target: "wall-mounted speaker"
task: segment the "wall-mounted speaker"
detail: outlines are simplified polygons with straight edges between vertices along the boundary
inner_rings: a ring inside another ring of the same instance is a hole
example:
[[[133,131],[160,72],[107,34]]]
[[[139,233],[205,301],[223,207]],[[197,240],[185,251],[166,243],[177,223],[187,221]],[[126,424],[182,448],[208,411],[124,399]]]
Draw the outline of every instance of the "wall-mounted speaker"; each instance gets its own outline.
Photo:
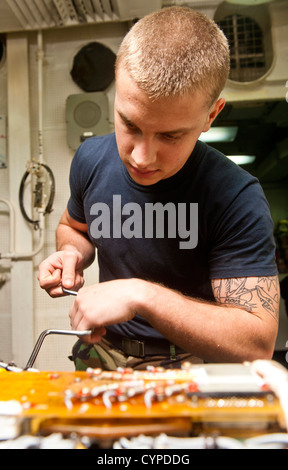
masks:
[[[72,150],[76,150],[84,140],[93,136],[100,136],[110,133],[109,116],[109,104],[107,94],[100,92],[93,93],[88,93],[72,95],[69,96],[66,102],[67,143]]]

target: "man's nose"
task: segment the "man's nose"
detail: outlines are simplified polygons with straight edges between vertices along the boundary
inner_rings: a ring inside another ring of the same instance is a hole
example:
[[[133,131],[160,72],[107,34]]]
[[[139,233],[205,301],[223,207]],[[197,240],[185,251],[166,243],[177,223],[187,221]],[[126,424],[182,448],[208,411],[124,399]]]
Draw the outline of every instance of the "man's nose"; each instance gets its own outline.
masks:
[[[154,169],[153,166],[157,159],[157,150],[155,144],[150,140],[146,140],[142,139],[135,143],[133,148],[132,155],[133,163],[139,168],[144,168]]]

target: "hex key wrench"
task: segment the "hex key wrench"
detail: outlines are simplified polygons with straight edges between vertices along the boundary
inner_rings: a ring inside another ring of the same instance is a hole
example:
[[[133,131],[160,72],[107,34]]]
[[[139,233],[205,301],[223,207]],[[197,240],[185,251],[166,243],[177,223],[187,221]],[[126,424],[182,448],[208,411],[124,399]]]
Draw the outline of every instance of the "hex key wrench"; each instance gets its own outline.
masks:
[[[70,290],[63,287],[62,288],[63,293],[65,293],[69,295],[76,296],[78,295],[78,292],[76,291]]]
[[[38,355],[44,340],[47,336],[53,334],[57,335],[78,336],[78,337],[87,336],[91,335],[93,332],[93,330],[80,331],[66,330],[49,329],[44,331],[40,334],[40,335],[38,339],[31,355],[26,365],[25,370],[30,369],[32,368]]]
[[[49,335],[53,334],[57,335],[78,336],[78,337],[91,335],[93,332],[93,330],[81,331],[65,330],[49,329],[42,332],[39,337],[34,348],[30,357],[26,365],[25,370],[30,369],[32,368],[38,355],[45,338]],[[78,293],[75,291],[69,290],[62,287],[63,292],[70,295],[77,296]]]

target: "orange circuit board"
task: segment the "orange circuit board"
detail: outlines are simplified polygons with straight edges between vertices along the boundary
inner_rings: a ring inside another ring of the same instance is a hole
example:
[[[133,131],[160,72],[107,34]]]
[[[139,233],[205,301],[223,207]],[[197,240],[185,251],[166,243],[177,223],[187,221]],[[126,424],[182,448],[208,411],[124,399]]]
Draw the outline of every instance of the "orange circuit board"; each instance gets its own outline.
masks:
[[[277,396],[258,378],[251,374],[245,366],[235,366],[233,370],[228,364],[215,372],[215,367],[193,367],[182,370],[164,371],[158,368],[145,371],[120,370],[116,372],[106,372],[99,369],[88,370],[84,372],[51,372],[23,371],[16,373],[0,370],[0,405],[13,402],[19,405],[18,419],[29,425],[29,433],[47,435],[57,432],[68,435],[74,432],[99,439],[113,439],[123,436],[133,436],[141,434],[196,435],[205,432],[220,432],[236,437],[249,437],[262,432],[279,432],[283,427],[283,412]]]

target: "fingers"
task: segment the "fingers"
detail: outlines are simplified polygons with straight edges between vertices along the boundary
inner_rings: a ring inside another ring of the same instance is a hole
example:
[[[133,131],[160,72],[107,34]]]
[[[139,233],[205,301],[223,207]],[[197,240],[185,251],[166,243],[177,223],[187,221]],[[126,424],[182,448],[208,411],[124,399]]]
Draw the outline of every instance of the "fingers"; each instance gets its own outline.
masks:
[[[45,288],[47,286],[54,285],[58,285],[61,281],[62,272],[61,269],[56,269],[51,273],[49,272],[48,274],[38,275],[38,279],[40,283],[41,287]]]
[[[75,297],[75,300],[72,305],[69,312],[70,324],[73,330],[82,330],[82,331],[86,330],[91,329],[91,325],[88,326],[88,321],[84,320],[84,317],[81,310],[78,306],[78,299],[80,294],[78,292],[78,296],[77,300]]]
[[[48,294],[52,297],[57,297],[61,295],[59,288],[61,284],[62,272],[62,264],[59,260],[55,255],[54,257],[50,257],[46,260],[40,264],[38,274],[38,280],[41,288],[47,291]]]
[[[45,289],[48,286],[53,286],[57,285],[61,281],[62,263],[60,258],[55,254],[53,257],[53,255],[48,258],[39,265],[38,276],[38,280],[41,287]]]
[[[55,269],[53,273],[52,274],[48,274],[41,277],[40,276],[38,277],[40,284],[40,285],[52,298],[61,296],[61,293],[62,289],[60,289],[61,284],[62,270],[60,269]]]
[[[76,298],[70,310],[69,314],[70,320],[70,324],[73,330],[78,331],[83,331],[92,329],[92,334],[88,336],[82,337],[81,336],[81,340],[87,343],[94,344],[100,342],[101,338],[106,335],[106,328],[103,326],[95,326],[95,322],[91,322],[82,312],[82,310],[79,304],[79,300]],[[77,295],[81,295],[81,291],[80,293]]]
[[[105,282],[96,284],[79,290],[70,311],[70,319],[74,329],[83,330],[104,327],[127,322],[134,318],[136,310],[135,303],[132,295],[135,283],[133,280],[114,280],[116,281]]]
[[[47,291],[50,296],[54,298],[66,295],[68,295],[63,293],[62,286],[68,289],[78,290],[84,285],[83,272],[81,268],[81,262],[76,252],[64,251],[62,252],[58,252],[52,255],[39,265],[38,280],[41,288]]]
[[[81,340],[89,344],[93,344],[98,343],[101,341],[102,337],[106,335],[107,332],[105,328],[104,327],[100,327],[93,330],[93,333],[89,336],[81,337]]]
[[[79,262],[76,254],[72,252],[63,252],[62,263],[63,261],[62,278],[62,285],[67,289],[78,287],[78,288],[82,287],[81,282],[81,278],[83,274],[82,270],[78,275],[78,266]],[[80,281],[80,286],[79,284]]]

